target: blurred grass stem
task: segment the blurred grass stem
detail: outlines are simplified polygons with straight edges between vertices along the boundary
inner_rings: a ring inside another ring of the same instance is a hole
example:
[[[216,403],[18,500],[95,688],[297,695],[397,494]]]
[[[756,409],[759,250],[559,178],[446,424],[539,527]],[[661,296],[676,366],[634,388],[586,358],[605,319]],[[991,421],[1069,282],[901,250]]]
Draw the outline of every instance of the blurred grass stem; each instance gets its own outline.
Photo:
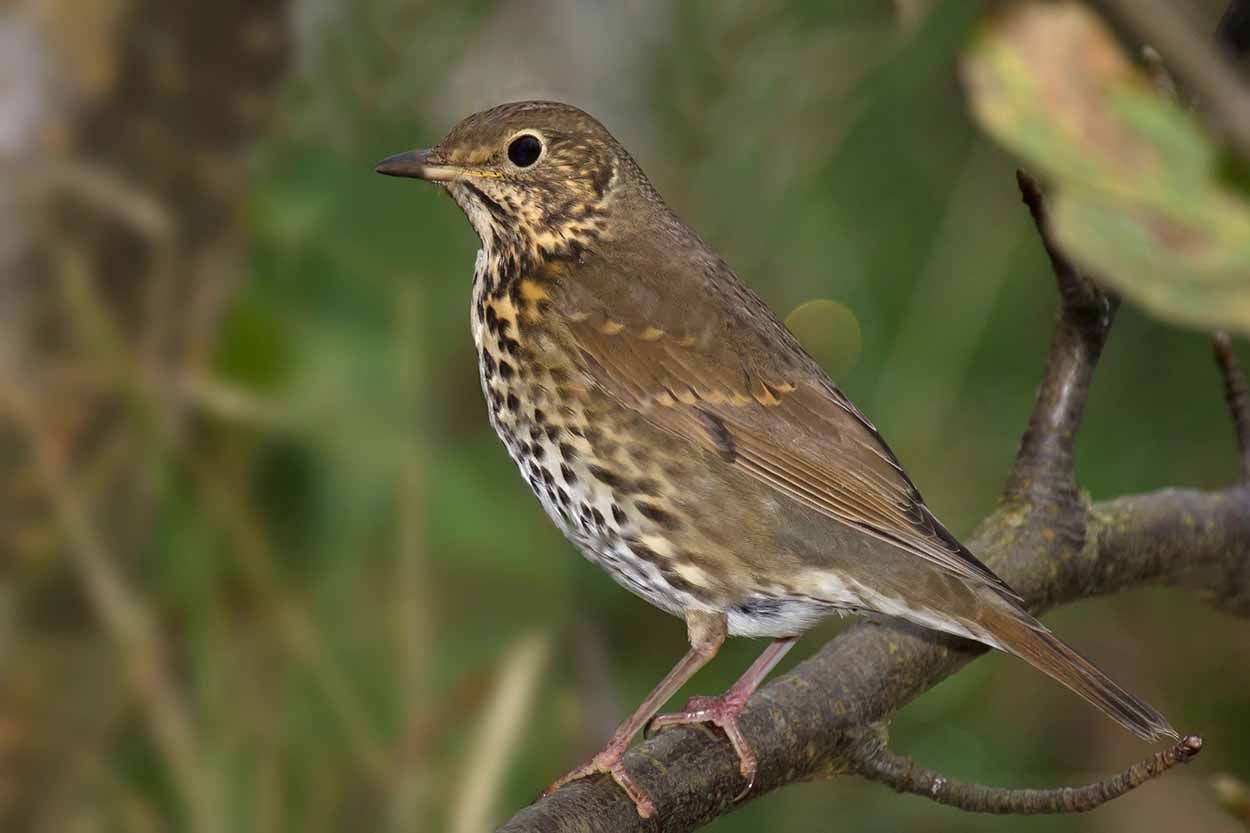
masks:
[[[197,734],[185,697],[168,668],[161,646],[158,623],[138,591],[130,586],[95,526],[77,487],[66,475],[61,457],[40,425],[38,407],[14,386],[5,385],[8,409],[21,429],[48,499],[68,544],[67,551],[83,585],[84,592],[124,662],[134,695],[141,703],[155,747],[169,769],[172,780],[187,809],[191,829],[197,833],[213,833],[224,829],[218,816],[218,795],[211,777],[200,756]]]
[[[496,685],[488,700],[480,729],[467,757],[463,772],[458,780],[459,790],[451,804],[449,833],[485,833],[489,830],[492,808],[533,706],[550,653],[550,637],[543,633],[531,633],[516,641],[504,655]]]

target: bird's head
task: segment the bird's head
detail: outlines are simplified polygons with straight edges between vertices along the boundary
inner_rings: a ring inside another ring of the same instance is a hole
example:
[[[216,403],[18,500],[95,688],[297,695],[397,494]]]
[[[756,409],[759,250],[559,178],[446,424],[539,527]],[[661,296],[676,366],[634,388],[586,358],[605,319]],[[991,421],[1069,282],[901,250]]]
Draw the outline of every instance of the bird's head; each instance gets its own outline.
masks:
[[[641,171],[614,137],[594,118],[570,105],[552,102],[528,101],[501,105],[472,115],[460,122],[437,144],[428,149],[395,154],[376,166],[377,173],[421,179],[444,186],[463,210],[485,246],[516,243],[540,256],[577,250],[605,234],[609,226],[607,218],[615,203],[626,195],[656,198]]]

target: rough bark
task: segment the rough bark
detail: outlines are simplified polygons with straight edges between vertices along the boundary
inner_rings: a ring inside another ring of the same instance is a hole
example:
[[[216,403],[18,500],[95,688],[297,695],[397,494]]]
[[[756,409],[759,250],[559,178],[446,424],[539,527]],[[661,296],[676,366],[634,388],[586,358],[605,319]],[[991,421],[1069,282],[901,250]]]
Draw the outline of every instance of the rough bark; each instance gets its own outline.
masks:
[[[1197,588],[1214,604],[1230,612],[1250,616],[1250,491],[1240,486],[1216,492],[1171,489],[1090,505],[1083,549],[1071,550],[1053,535],[1054,527],[1046,511],[1009,504],[985,520],[968,544],[1028,600],[1035,613],[1060,604],[1147,583]],[[759,691],[742,717],[742,728],[761,759],[757,782],[748,800],[795,781],[858,772],[863,766],[860,747],[891,714],[984,652],[972,643],[899,625],[862,624],[845,631],[805,662]],[[723,736],[692,729],[668,731],[637,746],[627,758],[627,768],[652,795],[665,831],[690,831],[733,809],[741,783],[735,756]],[[655,830],[657,826],[642,819],[609,779],[575,783],[518,813],[501,831],[577,832]]]

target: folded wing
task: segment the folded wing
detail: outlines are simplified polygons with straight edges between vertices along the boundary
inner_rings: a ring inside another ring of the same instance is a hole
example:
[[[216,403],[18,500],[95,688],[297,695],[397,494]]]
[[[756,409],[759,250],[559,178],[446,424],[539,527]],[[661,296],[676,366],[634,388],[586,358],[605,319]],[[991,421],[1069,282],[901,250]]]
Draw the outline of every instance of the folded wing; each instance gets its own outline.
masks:
[[[659,304],[660,293],[650,287],[664,276],[611,278],[612,265],[600,264],[594,269],[579,269],[577,282],[555,282],[549,300],[582,358],[592,384],[661,429],[721,455],[725,461],[825,515],[963,577],[990,584],[1011,598],[1019,598],[937,522],[879,433],[811,359],[775,317],[759,320],[764,304],[747,303],[750,291],[729,274],[711,275],[688,304]],[[663,295],[672,298],[672,283]]]

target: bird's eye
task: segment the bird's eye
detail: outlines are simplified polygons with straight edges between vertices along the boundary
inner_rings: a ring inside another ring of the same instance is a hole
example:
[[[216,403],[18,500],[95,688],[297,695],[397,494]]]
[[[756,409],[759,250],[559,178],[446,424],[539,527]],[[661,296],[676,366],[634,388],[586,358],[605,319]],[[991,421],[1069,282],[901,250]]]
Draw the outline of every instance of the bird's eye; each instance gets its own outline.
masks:
[[[527,168],[534,164],[542,153],[542,143],[537,137],[531,134],[524,134],[517,137],[510,143],[507,151],[509,160],[518,167]]]

